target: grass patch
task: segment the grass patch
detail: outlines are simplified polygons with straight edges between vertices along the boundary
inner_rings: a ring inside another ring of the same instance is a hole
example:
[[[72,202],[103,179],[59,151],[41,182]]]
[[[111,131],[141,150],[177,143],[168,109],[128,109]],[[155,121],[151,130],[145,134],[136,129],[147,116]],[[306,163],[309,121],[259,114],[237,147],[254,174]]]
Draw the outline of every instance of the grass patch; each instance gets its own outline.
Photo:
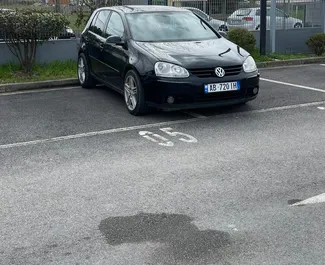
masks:
[[[41,81],[62,79],[69,78],[77,78],[77,63],[73,61],[67,61],[63,62],[57,61],[52,63],[42,64],[36,64],[31,75],[28,75],[22,72],[18,65],[14,64],[10,64],[0,65],[0,84],[11,83],[28,82]]]
[[[0,84],[12,83],[29,82],[64,79],[67,78],[77,78],[77,63],[73,61],[67,61],[63,62],[57,61],[52,63],[40,64],[36,64],[31,75],[27,75],[22,72],[17,64],[10,64],[0,65]],[[261,56],[257,50],[251,54],[257,62],[264,62],[278,60],[285,60],[307,58],[316,57],[309,54],[270,54],[265,56]]]
[[[290,60],[295,59],[310,58],[317,57],[314,55],[301,53],[291,54],[276,54],[278,53],[264,55],[260,55],[259,51],[257,50],[251,53],[256,62],[263,62],[281,60]]]

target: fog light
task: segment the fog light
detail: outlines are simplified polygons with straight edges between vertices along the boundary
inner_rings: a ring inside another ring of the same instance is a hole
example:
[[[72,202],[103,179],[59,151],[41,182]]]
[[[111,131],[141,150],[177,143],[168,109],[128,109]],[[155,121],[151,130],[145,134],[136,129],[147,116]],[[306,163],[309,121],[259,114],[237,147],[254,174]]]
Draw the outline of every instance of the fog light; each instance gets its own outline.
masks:
[[[258,93],[259,89],[260,88],[256,87],[253,89],[253,93],[254,95]]]
[[[173,104],[175,100],[173,96],[169,96],[167,99],[167,103],[172,104]]]

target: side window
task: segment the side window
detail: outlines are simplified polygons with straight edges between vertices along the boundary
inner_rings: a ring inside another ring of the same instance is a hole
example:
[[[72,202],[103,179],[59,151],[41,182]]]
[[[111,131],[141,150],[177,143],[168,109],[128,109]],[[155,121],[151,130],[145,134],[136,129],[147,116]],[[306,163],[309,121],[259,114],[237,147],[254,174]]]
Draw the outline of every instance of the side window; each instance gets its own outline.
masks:
[[[92,22],[91,27],[90,25],[89,30],[103,37],[104,37],[104,32],[105,24],[109,15],[110,11],[108,10],[102,10],[95,16],[93,21]]]
[[[281,10],[277,9],[276,12],[276,17],[284,17],[284,14]]]
[[[97,13],[96,13],[92,20],[90,25],[89,28],[90,31],[93,31],[94,26],[98,16],[99,12]]]
[[[109,20],[105,33],[105,37],[116,36],[123,37],[124,33],[124,27],[123,22],[119,14],[115,12],[113,12]]]

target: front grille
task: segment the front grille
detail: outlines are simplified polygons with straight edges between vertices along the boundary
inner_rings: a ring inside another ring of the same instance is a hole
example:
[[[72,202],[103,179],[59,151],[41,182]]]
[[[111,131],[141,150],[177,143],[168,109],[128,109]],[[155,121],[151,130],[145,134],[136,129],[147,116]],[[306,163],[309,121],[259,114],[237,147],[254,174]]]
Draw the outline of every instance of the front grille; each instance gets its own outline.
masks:
[[[190,69],[190,73],[200,78],[211,77],[216,77],[215,70],[215,68],[207,68],[203,69]],[[230,66],[222,67],[225,71],[225,76],[230,76],[237,75],[241,72],[242,66],[243,65],[233,65],[235,66]]]

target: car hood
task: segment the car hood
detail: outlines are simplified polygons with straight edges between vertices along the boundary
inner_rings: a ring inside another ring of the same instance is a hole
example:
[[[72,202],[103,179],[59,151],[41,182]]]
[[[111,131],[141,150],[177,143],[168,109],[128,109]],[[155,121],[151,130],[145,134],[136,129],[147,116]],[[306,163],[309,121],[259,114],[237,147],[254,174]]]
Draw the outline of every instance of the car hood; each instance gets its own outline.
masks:
[[[198,41],[188,42],[163,42],[159,43],[141,42],[136,42],[140,47],[161,61],[177,64],[189,69],[198,68],[207,68],[214,67],[217,65],[222,66],[237,65],[242,64],[247,56],[249,55],[246,51],[235,44],[223,38],[220,38],[215,40]]]

